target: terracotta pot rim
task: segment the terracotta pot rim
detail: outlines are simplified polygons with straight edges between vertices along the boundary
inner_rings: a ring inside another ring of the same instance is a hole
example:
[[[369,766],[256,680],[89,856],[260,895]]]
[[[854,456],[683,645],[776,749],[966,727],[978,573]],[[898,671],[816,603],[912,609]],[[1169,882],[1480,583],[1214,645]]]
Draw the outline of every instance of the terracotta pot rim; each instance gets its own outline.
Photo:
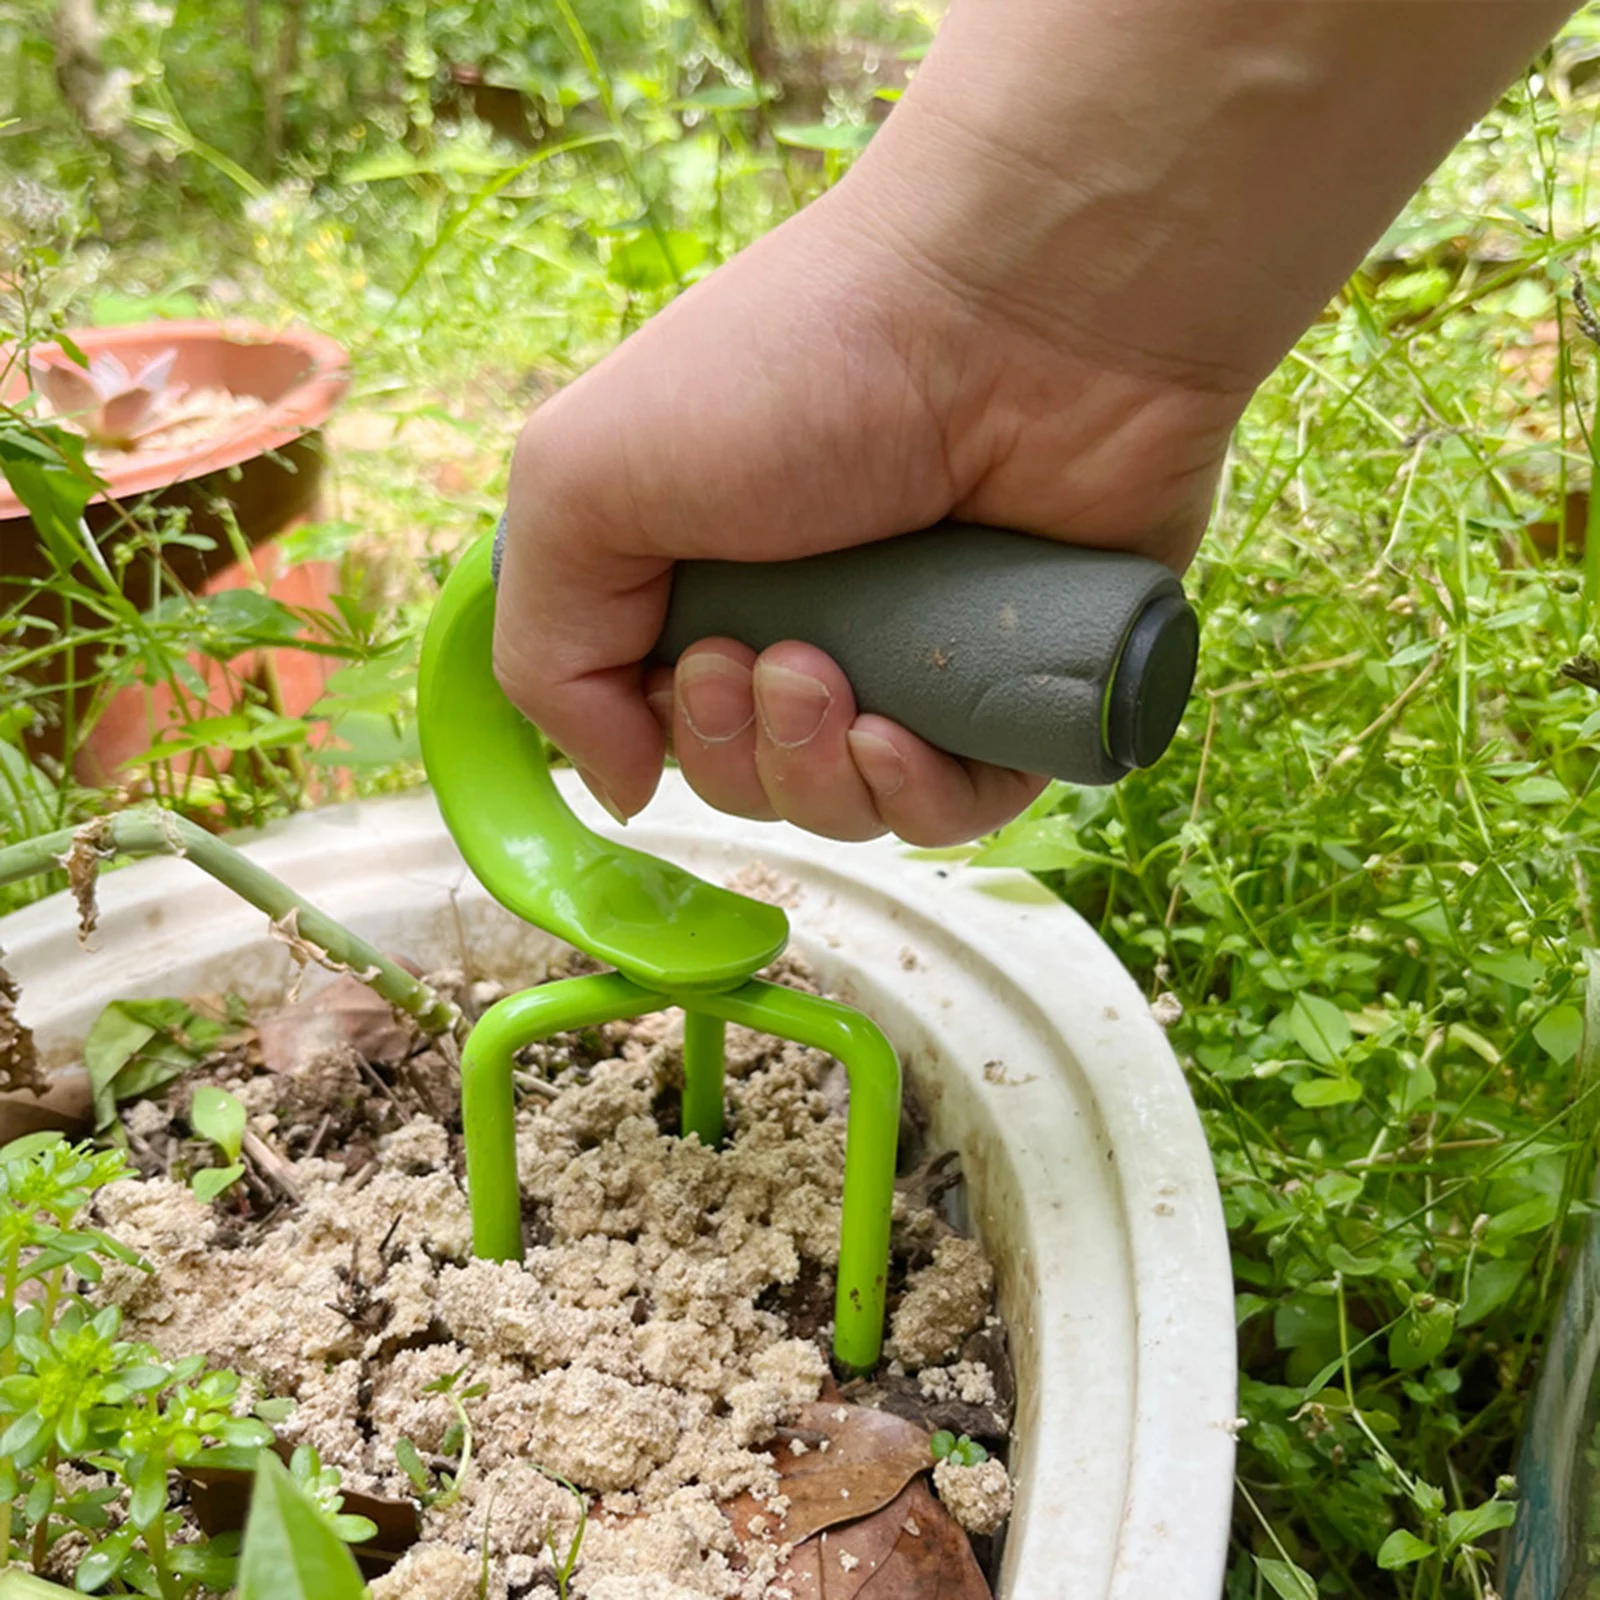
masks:
[[[128,346],[156,343],[180,345],[216,341],[240,345],[274,345],[299,351],[309,359],[309,372],[271,405],[229,429],[180,453],[163,453],[159,459],[141,464],[137,453],[130,454],[126,465],[102,472],[109,488],[90,503],[125,499],[172,487],[227,469],[286,446],[321,427],[347,391],[349,359],[342,346],[327,336],[303,327],[273,328],[241,319],[186,319],[148,322],[104,328],[69,329],[66,334],[88,354],[116,353]],[[0,480],[0,522],[27,519],[28,513],[5,483]],[[35,346],[39,355],[62,354],[58,343]]]

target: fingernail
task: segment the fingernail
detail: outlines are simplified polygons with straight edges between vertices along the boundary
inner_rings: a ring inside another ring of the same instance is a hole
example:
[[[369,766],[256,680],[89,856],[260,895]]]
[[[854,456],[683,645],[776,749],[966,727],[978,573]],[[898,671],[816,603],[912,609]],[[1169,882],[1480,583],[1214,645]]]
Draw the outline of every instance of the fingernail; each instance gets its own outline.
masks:
[[[757,710],[765,731],[774,744],[787,749],[801,748],[817,734],[832,702],[832,693],[820,679],[773,664],[758,661],[753,676]]]
[[[591,772],[581,767],[576,767],[579,777],[596,800],[619,825],[626,826],[629,820],[627,815],[612,797],[602,782]]]
[[[847,736],[848,745],[855,765],[874,795],[886,799],[896,794],[905,783],[906,769],[903,758],[893,744],[877,735],[859,731],[851,731]]]
[[[712,651],[689,656],[678,665],[675,682],[687,725],[704,744],[727,743],[744,732],[754,722],[751,670],[741,663]]]

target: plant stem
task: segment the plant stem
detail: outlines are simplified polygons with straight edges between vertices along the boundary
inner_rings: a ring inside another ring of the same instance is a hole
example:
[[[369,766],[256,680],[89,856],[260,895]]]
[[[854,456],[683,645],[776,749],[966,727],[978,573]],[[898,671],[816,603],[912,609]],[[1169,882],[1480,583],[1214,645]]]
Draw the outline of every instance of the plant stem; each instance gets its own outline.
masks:
[[[65,1270],[65,1265],[57,1268],[48,1275],[46,1286],[46,1292],[42,1308],[43,1332],[47,1335],[54,1326],[55,1318],[59,1305]]]
[[[136,856],[181,855],[278,922],[289,916],[299,936],[354,972],[388,1002],[411,1017],[424,1032],[435,1036],[450,1032],[458,1016],[455,1007],[376,948],[322,912],[240,852],[187,819],[155,806],[136,807],[93,823],[107,852]],[[73,849],[79,830],[65,829],[0,850],[0,887],[60,867],[62,858]]]
[[[34,1529],[31,1552],[31,1562],[35,1574],[42,1572],[49,1553],[49,1531],[50,1513],[53,1508],[56,1490],[54,1474],[58,1459],[56,1448],[52,1446],[45,1459],[42,1470],[44,1477],[51,1483],[51,1496]]]
[[[471,1423],[461,1398],[452,1389],[448,1395],[456,1414],[462,1435],[462,1446],[451,1488],[434,1502],[434,1509],[445,1509],[459,1500],[472,1467],[473,1447],[473,1435]]]
[[[171,1570],[171,1555],[166,1541],[165,1512],[158,1515],[142,1535],[146,1550],[154,1568],[163,1600],[182,1600],[183,1588],[175,1574]]]

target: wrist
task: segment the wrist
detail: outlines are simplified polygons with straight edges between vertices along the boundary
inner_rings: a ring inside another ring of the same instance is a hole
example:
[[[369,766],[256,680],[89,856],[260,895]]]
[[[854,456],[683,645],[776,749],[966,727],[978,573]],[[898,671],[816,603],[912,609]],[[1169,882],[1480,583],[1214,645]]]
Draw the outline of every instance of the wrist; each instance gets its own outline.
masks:
[[[1192,556],[1208,516],[1214,484],[1229,437],[1253,390],[1248,381],[1223,382],[1184,363],[1113,360],[1063,320],[1035,316],[1001,285],[956,275],[922,253],[921,243],[891,225],[872,185],[846,182],[790,223],[809,233],[812,256],[838,264],[836,328],[848,327],[853,349],[876,351],[880,371],[894,371],[896,379],[877,392],[890,398],[874,432],[894,451],[912,426],[936,439],[923,483],[941,498],[937,514],[1148,555],[1181,570]]]
[[[955,0],[934,49],[844,185],[860,190],[862,215],[932,276],[953,283],[1056,348],[1106,367],[1202,390],[1248,392],[1270,372],[1436,161],[1561,18],[1565,0],[1480,0],[1471,29],[1440,23],[1440,7],[1380,0],[1293,4],[1264,0]]]

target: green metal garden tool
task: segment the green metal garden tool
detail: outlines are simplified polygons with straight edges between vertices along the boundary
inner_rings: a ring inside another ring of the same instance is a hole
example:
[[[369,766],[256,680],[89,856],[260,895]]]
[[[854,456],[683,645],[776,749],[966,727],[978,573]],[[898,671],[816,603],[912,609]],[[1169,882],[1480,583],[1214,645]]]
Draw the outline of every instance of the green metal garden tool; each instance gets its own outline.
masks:
[[[541,985],[500,1001],[479,1019],[462,1053],[463,1118],[475,1253],[496,1260],[522,1259],[523,1245],[514,1138],[513,1058],[526,1045],[559,1032],[676,1007],[685,1014],[682,1130],[711,1146],[723,1137],[723,1030],[730,1021],[826,1051],[846,1067],[850,1088],[834,1338],[835,1359],[848,1370],[870,1370],[881,1349],[900,1094],[897,1056],[875,1023],[850,1007],[763,981],[754,975],[783,951],[789,931],[784,913],[597,835],[575,818],[552,782],[544,737],[502,695],[491,667],[497,549],[487,537],[470,550],[444,585],[425,638],[418,695],[424,760],[446,824],[475,876],[502,905],[616,970]],[[1175,577],[1150,561],[1083,551],[1006,531],[948,526],[838,555],[770,565],[681,563],[658,655],[669,662],[696,638],[731,635],[759,649],[785,638],[806,639],[829,651],[847,673],[862,709],[882,712],[953,753],[1089,783],[1105,783],[1157,759],[1174,733],[1192,682],[1198,630]]]

